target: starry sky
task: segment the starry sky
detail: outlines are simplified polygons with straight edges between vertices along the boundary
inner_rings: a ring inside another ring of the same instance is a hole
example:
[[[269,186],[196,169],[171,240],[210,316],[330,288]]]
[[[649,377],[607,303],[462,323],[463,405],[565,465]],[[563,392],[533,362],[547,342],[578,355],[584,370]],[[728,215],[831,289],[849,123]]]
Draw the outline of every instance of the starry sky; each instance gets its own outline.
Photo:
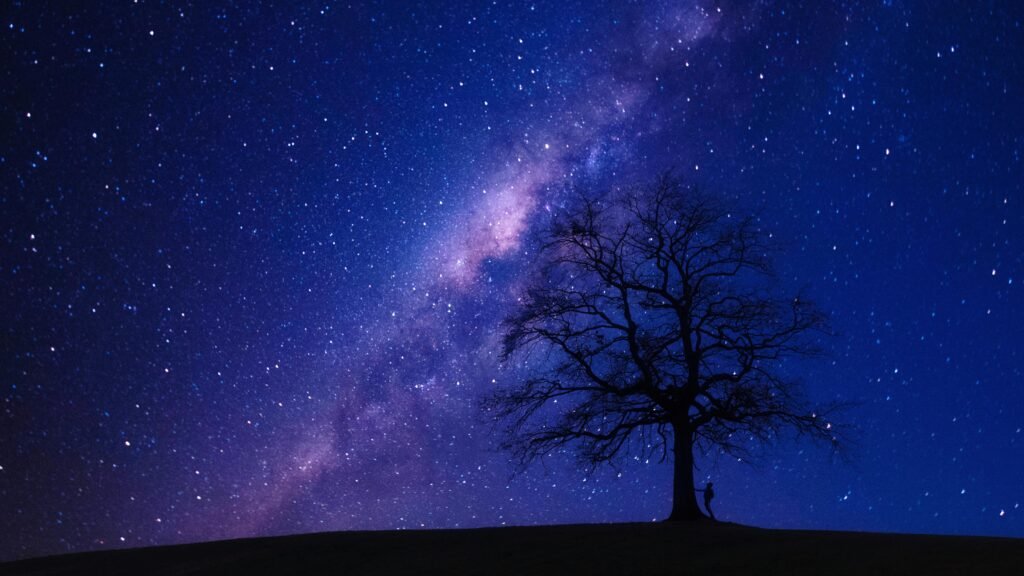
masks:
[[[844,418],[857,430],[848,463],[809,445],[783,441],[750,465],[712,453],[700,458],[696,481],[714,480],[719,519],[773,527],[1024,536],[1024,352],[1019,324],[1024,317],[1023,10],[1013,1],[878,0],[861,2],[688,0],[653,2],[197,2],[121,0],[99,4],[5,1],[0,30],[0,240],[0,560],[74,551],[316,531],[656,520],[670,511],[671,466],[634,459],[586,476],[569,453],[555,454],[516,477],[477,401],[482,395],[523,375],[499,362],[500,321],[513,307],[536,249],[535,233],[572,208],[572,189],[599,190],[643,182],[666,169],[752,213],[784,248],[777,262],[781,287],[804,290],[828,313],[835,335],[822,341],[827,358],[795,366],[813,399],[854,403]]]

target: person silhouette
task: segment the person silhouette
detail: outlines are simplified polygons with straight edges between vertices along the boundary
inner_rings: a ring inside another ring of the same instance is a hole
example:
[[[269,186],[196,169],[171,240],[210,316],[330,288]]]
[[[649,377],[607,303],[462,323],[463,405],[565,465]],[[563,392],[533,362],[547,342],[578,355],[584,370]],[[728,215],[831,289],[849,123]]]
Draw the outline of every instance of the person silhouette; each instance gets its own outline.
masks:
[[[704,506],[708,514],[712,520],[716,520],[716,519],[711,507],[711,502],[714,497],[713,483],[709,481],[706,484],[704,489],[699,491],[703,492]]]

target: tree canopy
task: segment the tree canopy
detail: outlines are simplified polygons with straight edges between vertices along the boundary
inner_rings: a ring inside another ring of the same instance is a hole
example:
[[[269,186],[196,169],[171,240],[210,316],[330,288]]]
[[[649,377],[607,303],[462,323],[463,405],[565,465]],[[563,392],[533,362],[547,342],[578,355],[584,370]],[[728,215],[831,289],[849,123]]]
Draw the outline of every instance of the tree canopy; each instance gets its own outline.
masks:
[[[805,398],[802,384],[782,367],[786,359],[819,355],[813,334],[825,332],[826,317],[812,302],[798,295],[778,296],[774,291],[771,236],[758,226],[756,218],[735,216],[722,201],[665,174],[653,183],[601,196],[581,194],[577,208],[555,222],[544,236],[533,279],[504,323],[503,358],[520,364],[529,376],[508,388],[495,392],[484,405],[508,426],[503,444],[524,464],[550,452],[571,446],[588,466],[615,462],[629,453],[673,459],[675,466],[672,519],[702,517],[693,492],[694,447],[705,452],[715,447],[735,456],[746,456],[749,446],[771,442],[786,429],[831,443],[838,441],[829,416],[835,405],[813,407]]]

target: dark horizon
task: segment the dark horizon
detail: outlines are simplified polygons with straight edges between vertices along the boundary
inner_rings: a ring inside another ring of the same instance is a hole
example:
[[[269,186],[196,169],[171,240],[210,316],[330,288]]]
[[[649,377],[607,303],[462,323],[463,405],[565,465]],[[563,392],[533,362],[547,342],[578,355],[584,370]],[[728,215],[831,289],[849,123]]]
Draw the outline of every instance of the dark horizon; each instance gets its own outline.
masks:
[[[722,523],[685,521],[650,524],[586,525],[494,529],[346,532],[215,542],[159,548],[112,550],[42,558],[1,565],[25,575],[40,574],[51,576],[83,573],[130,574],[182,570],[194,575],[232,573],[259,574],[330,574],[343,567],[347,573],[370,574],[418,573],[431,574],[476,573],[486,569],[489,574],[604,574],[629,570],[647,574],[678,574],[682,568],[693,573],[758,574],[767,566],[785,570],[789,574],[960,574],[964,573],[1015,574],[1024,558],[1024,541],[1004,538],[919,536],[815,531],[763,530]]]
[[[319,531],[649,521],[666,517],[671,507],[672,465],[640,460],[585,476],[570,450],[515,476],[477,402],[485,393],[523,378],[522,370],[500,363],[500,323],[524,287],[537,232],[573,207],[573,188],[596,191],[643,184],[665,170],[753,215],[783,248],[776,260],[780,289],[804,291],[828,314],[835,337],[820,339],[827,356],[786,366],[816,400],[850,402],[857,446],[848,465],[809,444],[784,440],[752,467],[716,453],[700,457],[696,483],[714,480],[718,519],[767,527],[1024,537],[1024,350],[1016,320],[1024,317],[1024,258],[1022,13],[1012,1],[975,4],[897,0],[830,6],[809,2],[567,2],[518,6],[476,2],[194,6],[141,2],[73,10],[54,4],[11,2],[3,13],[3,113],[0,304],[5,313],[0,370],[0,561],[77,551]]]

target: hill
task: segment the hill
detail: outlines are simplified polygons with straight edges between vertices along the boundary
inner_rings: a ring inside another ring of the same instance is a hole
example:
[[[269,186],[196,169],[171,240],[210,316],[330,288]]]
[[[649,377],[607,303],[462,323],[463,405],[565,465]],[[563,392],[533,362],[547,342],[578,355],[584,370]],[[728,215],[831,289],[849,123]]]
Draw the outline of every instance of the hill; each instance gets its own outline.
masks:
[[[774,530],[759,529],[729,524],[693,523],[653,523],[645,524],[581,525],[454,530],[325,533],[74,554],[0,564],[0,574],[35,575],[94,574],[118,575],[137,574],[178,575],[223,574],[475,574],[494,575],[517,574],[759,574],[814,575],[875,574],[1024,574],[1024,540],[997,538]]]

